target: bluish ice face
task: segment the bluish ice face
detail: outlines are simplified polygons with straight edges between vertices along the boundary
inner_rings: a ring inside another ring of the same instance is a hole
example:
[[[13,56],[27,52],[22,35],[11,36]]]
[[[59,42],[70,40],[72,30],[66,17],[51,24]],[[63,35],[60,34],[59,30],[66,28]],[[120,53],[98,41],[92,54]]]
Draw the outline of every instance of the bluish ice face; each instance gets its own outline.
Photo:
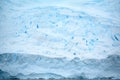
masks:
[[[80,0],[76,1],[70,0],[59,0],[61,1],[53,0],[44,0],[46,1],[38,0],[30,0],[32,1],[26,0],[20,0],[22,1],[14,0],[5,0],[7,1],[2,0],[1,2],[0,11],[1,12],[0,19],[0,52],[3,53],[10,52],[38,54],[47,56],[56,57],[66,57],[71,59],[72,58],[77,57],[75,56],[82,58],[102,58],[107,57],[107,55],[120,53],[119,52],[120,41],[119,43],[120,36],[120,32],[119,13],[120,12],[119,7],[119,0],[118,1],[100,0],[84,0],[86,1]],[[72,54],[76,52],[76,55]]]
[[[0,3],[0,53],[17,53],[32,54],[45,56],[51,58],[65,58],[68,60],[72,60],[76,57],[82,59],[80,60],[93,59],[99,60],[104,59],[111,55],[119,55],[120,53],[120,13],[120,0],[1,0]],[[62,70],[59,70],[59,73],[69,75],[69,71],[64,73],[62,68]],[[34,66],[37,68],[33,71],[42,71],[42,68],[38,69],[38,66]],[[88,68],[81,68],[82,72],[89,70]],[[94,70],[92,75],[97,74],[98,71],[100,75],[99,69],[94,72]],[[30,67],[26,69],[26,72],[33,72],[28,70],[32,68]],[[75,71],[75,74],[80,73],[79,71],[76,71],[76,68],[72,70]],[[3,70],[5,70],[9,71],[10,65],[9,69],[8,67]],[[15,71],[12,73],[15,73],[16,69]],[[116,75],[117,73],[113,74]],[[108,73],[111,74],[113,73]]]

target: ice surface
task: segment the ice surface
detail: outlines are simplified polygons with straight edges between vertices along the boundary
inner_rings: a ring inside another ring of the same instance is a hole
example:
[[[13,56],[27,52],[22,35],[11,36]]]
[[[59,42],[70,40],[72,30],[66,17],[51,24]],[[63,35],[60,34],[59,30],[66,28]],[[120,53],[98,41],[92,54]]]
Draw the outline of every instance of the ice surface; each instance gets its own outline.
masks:
[[[78,75],[84,73],[90,77],[97,76],[104,76],[102,75],[111,76],[120,76],[119,70],[119,58],[117,63],[117,57],[112,58],[107,56],[114,55],[119,55],[120,53],[120,13],[120,0],[58,0],[4,0],[0,0],[0,54],[3,55],[3,53],[10,53],[10,61],[8,55],[0,58],[1,62],[0,69],[2,68],[6,71],[12,70],[9,72],[12,74],[16,74],[20,72],[26,74],[33,73],[39,71],[42,73],[50,73],[52,72],[59,75],[66,76],[71,75],[71,73]],[[43,62],[40,56],[44,57]],[[5,62],[10,66],[5,66]],[[29,58],[27,54],[35,54],[33,55],[29,55]],[[26,56],[21,55],[23,52]],[[13,53],[21,53],[19,54],[11,54]],[[99,67],[95,67],[99,65]],[[49,66],[45,65],[48,64]],[[37,56],[34,55],[39,55]],[[93,59],[93,64],[92,62]]]
[[[93,59],[91,59],[81,60],[77,57],[71,60],[69,60],[66,58],[51,58],[43,56],[37,55],[24,54],[14,53],[5,53],[0,55],[0,69],[1,69],[8,72],[12,75],[16,75],[21,78],[40,78],[38,77],[45,78],[52,78],[50,77],[57,78],[67,77],[82,76],[86,76],[87,78],[104,77],[111,77],[120,78],[120,71],[119,73],[120,67],[120,55],[112,55],[107,57],[107,58],[99,60]]]
[[[29,0],[24,1],[24,0],[19,1],[15,0],[1,0],[1,4],[0,8],[1,12],[0,19],[0,53],[12,52],[15,53],[26,53],[37,54],[54,57],[66,57],[71,59],[72,58],[76,57],[76,56],[84,59],[89,58],[103,58],[110,54],[119,54],[120,44],[120,18],[119,11],[120,13],[119,6],[119,0],[115,1],[110,0],[89,0],[81,1],[83,0],[77,1],[68,0],[54,1],[53,4],[51,0],[43,1],[39,0],[33,1],[35,0],[27,1]]]

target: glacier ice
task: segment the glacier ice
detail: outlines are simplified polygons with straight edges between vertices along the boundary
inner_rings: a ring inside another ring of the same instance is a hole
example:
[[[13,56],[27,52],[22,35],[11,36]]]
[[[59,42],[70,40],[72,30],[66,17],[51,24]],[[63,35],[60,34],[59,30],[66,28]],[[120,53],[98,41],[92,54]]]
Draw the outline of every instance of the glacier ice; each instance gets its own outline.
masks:
[[[11,53],[5,53],[0,55],[0,69],[1,69],[10,73],[10,74],[15,76],[16,75],[21,78],[39,78],[37,77],[45,78],[49,78],[51,77],[56,78],[69,77],[74,76],[85,75],[85,76],[90,78],[101,77],[112,77],[119,78],[120,76],[120,71],[119,73],[120,67],[120,55],[111,55],[104,59],[99,60],[95,59],[91,59],[81,60],[77,57],[71,60],[69,60],[66,58],[53,58],[37,55],[29,54]]]
[[[37,74],[46,76],[47,75],[55,77],[55,76],[60,77],[60,75],[63,77],[74,75],[80,75],[84,74],[89,77],[103,76],[109,76],[120,77],[119,73],[120,69],[119,55],[120,53],[120,13],[120,0],[75,0],[77,1],[69,0],[39,0],[0,0],[0,69],[13,75],[22,74],[22,76],[33,74]]]

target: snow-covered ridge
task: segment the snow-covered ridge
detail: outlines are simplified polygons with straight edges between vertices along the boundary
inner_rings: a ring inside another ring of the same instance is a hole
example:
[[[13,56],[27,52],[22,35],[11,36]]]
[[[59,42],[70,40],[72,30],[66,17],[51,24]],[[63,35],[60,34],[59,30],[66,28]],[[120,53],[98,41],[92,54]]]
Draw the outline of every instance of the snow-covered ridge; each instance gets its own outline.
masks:
[[[71,60],[67,60],[66,58],[50,58],[38,55],[25,54],[11,53],[6,53],[4,54],[0,54],[0,69],[1,69],[8,72],[13,75],[17,75],[17,74],[21,73],[25,75],[28,75],[34,73],[39,74],[46,73],[47,76],[47,73],[51,73],[51,75],[53,74],[60,75],[65,77],[76,76],[84,75],[91,78],[96,77],[113,77],[118,78],[120,77],[119,73],[120,75],[119,69],[120,71],[120,55],[112,55],[108,57],[105,59],[98,60],[94,59],[80,60],[79,58],[75,58]]]
[[[53,6],[49,6],[45,7],[37,7],[29,9],[9,9],[8,13],[7,14],[7,10],[2,12],[4,13],[1,19],[0,26],[1,28],[0,33],[3,35],[0,35],[0,40],[1,38],[0,45],[0,52],[3,53],[9,52],[14,53],[25,53],[38,54],[50,57],[66,57],[71,59],[77,56],[84,59],[89,58],[104,58],[108,56],[109,55],[119,53],[120,41],[120,25],[117,19],[117,18],[101,16],[100,15],[96,16],[92,15],[87,12],[81,10],[79,11],[74,10],[70,8]]]

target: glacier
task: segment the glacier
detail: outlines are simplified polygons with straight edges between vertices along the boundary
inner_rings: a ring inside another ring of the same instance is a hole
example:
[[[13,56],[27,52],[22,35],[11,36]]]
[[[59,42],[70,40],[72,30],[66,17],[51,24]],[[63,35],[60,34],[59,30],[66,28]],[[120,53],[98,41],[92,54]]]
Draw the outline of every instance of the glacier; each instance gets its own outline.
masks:
[[[88,78],[103,77],[109,77],[120,78],[120,39],[120,0],[62,0],[6,0],[0,0],[0,70],[8,72],[9,76],[11,75],[26,79],[29,78],[59,78],[79,76],[84,76]]]
[[[59,79],[60,78],[69,77],[80,76],[78,75],[84,76],[88,78],[103,77],[110,77],[119,78],[120,76],[120,55],[111,55],[104,59],[97,60],[95,59],[91,59],[81,60],[77,57],[71,60],[69,60],[66,58],[51,58],[39,55],[28,54],[12,53],[5,53],[0,55],[0,69],[1,69],[8,72],[12,75],[17,76],[19,78],[25,79],[30,78],[43,78],[47,79],[52,77],[53,78]]]

